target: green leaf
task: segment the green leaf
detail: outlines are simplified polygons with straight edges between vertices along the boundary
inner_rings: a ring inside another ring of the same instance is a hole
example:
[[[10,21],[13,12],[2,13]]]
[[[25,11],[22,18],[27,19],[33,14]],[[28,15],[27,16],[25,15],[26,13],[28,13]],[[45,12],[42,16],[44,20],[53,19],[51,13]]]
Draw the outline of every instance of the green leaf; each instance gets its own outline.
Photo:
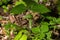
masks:
[[[57,24],[60,24],[60,18],[57,18],[56,21]]]
[[[49,31],[50,32],[46,33],[47,37],[47,40],[51,40],[51,33],[53,32]]]
[[[22,31],[20,31],[16,36],[14,39],[15,40],[19,40],[22,36]]]
[[[42,23],[40,28],[41,32],[48,32],[49,31],[48,24],[47,22],[44,23],[43,21],[43,25]]]
[[[34,1],[38,3],[38,0],[34,0]]]
[[[3,19],[1,15],[0,18],[1,21]]]
[[[47,16],[46,14],[46,17],[47,19],[52,21],[56,19],[55,17]]]
[[[0,1],[0,5],[2,5],[2,1]]]
[[[6,30],[8,30],[11,26],[10,27],[11,23],[8,24],[6,24],[4,25]]]
[[[22,4],[24,4],[26,7],[26,3],[24,1],[20,0],[15,2],[15,6]]]
[[[34,3],[36,3],[36,2],[31,0],[27,1],[28,0],[23,0],[27,5],[28,6]]]
[[[40,28],[38,27],[34,27],[33,29],[32,27],[32,32],[35,33],[39,33],[40,32]]]
[[[14,29],[18,27],[16,24],[8,23],[9,24],[5,24],[4,26],[6,30],[11,29],[9,28]]]
[[[22,1],[26,2],[27,5],[29,9],[35,12],[46,13],[51,11],[46,7],[43,5],[38,4],[34,1],[30,0],[29,1],[25,0]],[[44,9],[44,10],[43,11],[43,9]]]
[[[34,17],[30,14],[27,15],[23,17],[26,19],[32,19]]]
[[[7,4],[8,2],[8,0],[2,0],[3,3]]]
[[[30,4],[32,5],[28,8],[31,10],[35,12],[39,12],[43,14],[44,13],[50,12],[50,10],[48,8],[41,4],[40,5],[36,3],[37,4]]]
[[[60,5],[58,6],[57,7],[57,8],[60,13]]]
[[[42,0],[45,2],[47,2],[47,0]]]
[[[57,3],[57,8],[60,13],[60,0],[58,0]]]
[[[57,23],[53,21],[50,21],[49,24],[51,25],[55,25]]]
[[[20,14],[26,10],[27,9],[23,4],[19,4],[21,5],[18,5],[11,9],[13,10],[9,11],[13,14]]]
[[[25,34],[23,34],[21,38],[18,40],[27,40],[27,35]]]
[[[39,38],[41,40],[45,37],[45,34],[42,32],[41,31]]]
[[[2,7],[3,7],[5,14],[8,10],[7,6],[3,5]]]

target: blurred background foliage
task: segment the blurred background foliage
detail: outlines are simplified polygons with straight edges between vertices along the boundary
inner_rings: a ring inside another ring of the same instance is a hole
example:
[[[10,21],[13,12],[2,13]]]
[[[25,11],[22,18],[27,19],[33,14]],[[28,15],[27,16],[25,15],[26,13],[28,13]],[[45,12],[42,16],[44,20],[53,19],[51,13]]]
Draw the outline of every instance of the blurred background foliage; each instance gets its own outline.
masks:
[[[60,0],[0,0],[0,10],[1,8],[0,13],[0,20],[2,28],[5,28],[5,33],[4,34],[8,36],[8,39],[6,40],[54,40],[52,39],[57,40],[59,39],[60,40],[59,38],[60,34],[60,30],[59,32],[60,28]],[[7,23],[3,23],[6,22],[3,20],[9,21]]]

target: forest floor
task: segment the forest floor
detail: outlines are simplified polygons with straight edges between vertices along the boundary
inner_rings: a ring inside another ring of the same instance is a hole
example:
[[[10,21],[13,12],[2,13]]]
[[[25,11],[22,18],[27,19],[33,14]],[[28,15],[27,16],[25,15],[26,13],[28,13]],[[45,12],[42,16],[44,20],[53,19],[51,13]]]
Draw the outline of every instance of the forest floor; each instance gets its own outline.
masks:
[[[13,39],[15,36],[11,30],[10,33],[10,37],[8,37],[4,26],[5,24],[10,23],[14,24],[14,23],[20,27],[21,28],[25,28],[30,31],[28,26],[29,26],[28,22],[29,24],[28,20],[27,20],[23,18],[26,14],[30,13],[34,13],[31,11],[27,11],[21,14],[17,15],[11,15],[9,11],[12,9],[12,4],[11,4],[9,5],[8,6],[8,10],[9,8],[8,12],[4,12],[4,10],[1,6],[0,9],[0,40],[13,40]],[[52,40],[60,40],[60,29],[53,29],[51,30],[52,34]],[[39,21],[40,23],[39,19],[40,20],[44,17],[40,17],[42,16],[36,13],[32,15],[34,16],[33,19],[33,27],[37,27],[35,26],[39,25]],[[55,17],[58,18],[58,15],[56,14],[50,14],[50,15]],[[52,12],[50,13],[55,13],[56,10]],[[59,27],[60,27],[60,23],[59,25],[55,25]],[[48,21],[46,18],[45,21]]]

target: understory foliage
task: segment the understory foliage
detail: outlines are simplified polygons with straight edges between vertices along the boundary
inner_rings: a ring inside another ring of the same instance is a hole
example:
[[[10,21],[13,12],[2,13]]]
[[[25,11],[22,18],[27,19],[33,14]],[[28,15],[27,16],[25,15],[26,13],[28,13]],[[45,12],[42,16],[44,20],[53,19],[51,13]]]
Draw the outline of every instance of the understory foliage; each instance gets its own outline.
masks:
[[[11,23],[10,21],[7,23],[3,25],[2,23],[2,26],[4,26],[7,34],[10,37],[10,32],[13,31],[14,37],[13,40],[52,40],[53,38],[52,37],[53,32],[55,32],[56,29],[60,29],[60,26],[57,26],[60,25],[60,0],[57,0],[57,1],[56,0],[52,2],[52,1],[49,1],[49,0],[43,0],[42,3],[39,2],[39,0],[18,0],[13,3],[13,1],[12,0],[2,0],[0,1],[0,7],[2,7],[5,13],[9,12],[9,15],[13,15],[15,18],[16,16],[24,14],[24,15],[22,19],[24,19],[28,21],[28,23],[26,24],[27,26],[25,26],[23,25],[21,26],[21,24],[19,24],[17,25],[16,22],[15,23]],[[12,7],[11,9],[8,9],[9,5]],[[0,16],[0,20],[2,20],[2,16]],[[50,4],[47,3],[50,2]],[[35,14],[36,14],[36,17],[35,17]],[[21,20],[18,18],[18,20]],[[18,21],[21,22],[21,21]],[[38,16],[38,15],[40,15]],[[37,19],[37,18],[39,18]],[[12,2],[11,1],[12,1]],[[11,2],[11,3],[10,2]],[[13,3],[13,4],[12,3]],[[28,12],[28,13],[27,12]],[[11,39],[10,40],[11,40]]]

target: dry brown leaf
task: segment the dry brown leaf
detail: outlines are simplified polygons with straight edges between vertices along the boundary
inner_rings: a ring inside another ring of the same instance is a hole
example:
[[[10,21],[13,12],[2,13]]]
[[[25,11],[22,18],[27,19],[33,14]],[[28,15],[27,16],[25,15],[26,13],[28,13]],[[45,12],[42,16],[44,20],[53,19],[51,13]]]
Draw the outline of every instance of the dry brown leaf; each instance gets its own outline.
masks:
[[[5,24],[9,22],[5,20],[0,20],[0,23]]]
[[[12,24],[15,20],[15,17],[10,15],[9,14],[9,19],[11,22]]]

